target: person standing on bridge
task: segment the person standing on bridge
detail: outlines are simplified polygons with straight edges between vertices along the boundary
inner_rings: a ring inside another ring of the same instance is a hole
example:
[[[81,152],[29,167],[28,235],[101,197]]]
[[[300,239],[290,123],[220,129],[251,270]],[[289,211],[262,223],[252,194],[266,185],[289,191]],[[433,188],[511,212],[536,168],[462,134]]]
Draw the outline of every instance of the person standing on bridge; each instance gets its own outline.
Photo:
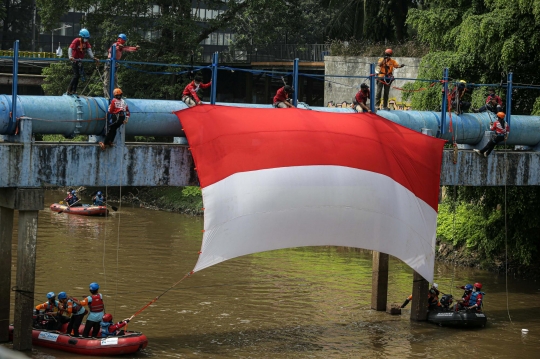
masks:
[[[114,146],[113,142],[116,136],[117,129],[123,124],[127,124],[130,116],[130,112],[126,101],[122,99],[123,92],[120,88],[116,88],[113,92],[114,97],[111,102],[108,111],[109,116],[108,124],[108,128],[106,136],[103,142],[99,142],[99,146],[100,146],[102,150],[106,150],[106,146]]]
[[[273,102],[273,106],[277,108],[291,108],[295,106],[290,102],[292,100],[292,96],[294,93],[294,89],[290,85],[286,85],[277,90],[276,94],[274,97]]]
[[[488,157],[496,145],[502,142],[506,141],[507,137],[510,132],[510,128],[508,124],[505,120],[505,114],[506,113],[502,112],[497,113],[497,118],[498,118],[495,122],[491,124],[490,130],[495,132],[495,137],[490,140],[481,150],[475,149],[473,150],[478,154],[482,156]]]
[[[381,96],[384,87],[383,104],[383,110],[389,110],[388,105],[388,101],[390,88],[391,84],[394,80],[393,71],[395,69],[405,67],[390,57],[394,54],[392,49],[386,49],[382,58],[379,59],[377,66],[379,70],[378,73],[376,95],[375,105],[378,106],[380,105]]]
[[[85,58],[84,57],[86,52],[92,60],[93,58],[96,62],[100,62],[93,54],[91,49],[92,47],[89,42],[90,34],[88,30],[83,28],[79,33],[79,37],[75,38],[72,42],[68,49],[68,55],[69,59],[72,63],[73,76],[67,90],[67,95],[76,95],[79,80],[82,76],[84,82],[84,71],[83,64],[81,60]]]
[[[201,106],[202,102],[196,93],[201,89],[205,89],[211,87],[211,81],[206,84],[202,83],[203,78],[199,75],[196,75],[193,81],[186,86],[182,94],[181,100],[189,107],[193,107],[200,104]]]
[[[357,92],[357,93],[353,99],[353,109],[357,112],[366,112],[371,113],[371,111],[367,105],[367,100],[369,99],[370,95],[370,91],[368,85],[364,83],[362,83],[360,87],[360,91]]]
[[[118,35],[118,38],[116,42],[112,44],[108,51],[108,59],[111,59],[112,53],[112,47],[115,46],[116,47],[115,56],[115,60],[121,60],[122,54],[125,52],[135,52],[141,49],[139,45],[134,46],[125,46],[127,40],[127,36],[123,33]],[[104,93],[107,98],[110,98],[109,90],[110,80],[110,73],[111,63],[110,61],[105,65],[104,74]],[[117,62],[115,69],[114,87],[117,88],[118,86],[118,75],[119,65]]]

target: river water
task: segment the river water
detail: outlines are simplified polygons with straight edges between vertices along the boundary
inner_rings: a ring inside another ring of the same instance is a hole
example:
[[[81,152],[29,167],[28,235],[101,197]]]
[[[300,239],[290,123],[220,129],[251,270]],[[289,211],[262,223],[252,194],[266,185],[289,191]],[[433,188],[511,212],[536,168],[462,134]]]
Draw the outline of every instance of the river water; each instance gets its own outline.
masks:
[[[438,327],[429,323],[410,322],[408,309],[400,317],[370,310],[371,276],[371,253],[361,250],[333,247],[309,247],[274,251],[246,256],[224,262],[196,273],[176,286],[136,317],[129,325],[129,329],[144,332],[149,340],[148,348],[132,357],[141,358],[461,358],[470,355],[479,358],[538,358],[540,347],[540,283],[508,278],[509,321],[504,277],[483,271],[437,264],[435,277],[441,291],[460,295],[462,291],[450,287],[482,281],[485,293],[485,311],[489,320],[486,328],[467,330]],[[106,218],[94,218],[56,213],[46,209],[39,214],[36,278],[36,304],[46,301],[45,293],[62,291],[79,298],[88,294],[88,284],[95,281],[100,284],[107,310],[113,314],[115,321],[128,317],[178,281],[194,267],[201,244],[203,219],[174,213],[137,208],[125,204]],[[412,269],[392,257],[389,278],[389,303],[402,303],[412,289]],[[36,347],[28,356],[45,359],[83,357],[44,348]],[[46,206],[60,199],[63,193],[47,191]],[[16,261],[16,233],[13,234],[14,268]],[[530,331],[525,335],[520,332],[523,327]]]

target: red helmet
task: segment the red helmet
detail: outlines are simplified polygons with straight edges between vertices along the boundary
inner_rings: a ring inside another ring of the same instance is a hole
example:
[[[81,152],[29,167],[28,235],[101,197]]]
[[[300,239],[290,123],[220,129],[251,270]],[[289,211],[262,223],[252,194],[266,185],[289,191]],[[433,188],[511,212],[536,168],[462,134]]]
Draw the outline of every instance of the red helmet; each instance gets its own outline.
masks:
[[[103,322],[111,322],[112,320],[112,315],[108,313],[104,314],[104,315],[102,319]]]
[[[385,52],[386,55],[390,55],[390,57],[393,53],[393,50],[389,48],[390,49],[386,49]]]
[[[482,289],[482,284],[479,282],[478,282],[474,284],[474,287],[480,289]]]

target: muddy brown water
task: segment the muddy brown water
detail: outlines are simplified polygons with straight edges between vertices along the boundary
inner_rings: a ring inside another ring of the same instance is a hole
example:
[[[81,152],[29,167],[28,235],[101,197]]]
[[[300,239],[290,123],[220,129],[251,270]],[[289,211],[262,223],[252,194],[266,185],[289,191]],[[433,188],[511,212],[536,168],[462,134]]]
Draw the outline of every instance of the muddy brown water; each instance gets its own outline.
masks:
[[[128,357],[143,358],[460,358],[471,355],[476,358],[540,358],[540,283],[508,278],[508,306],[512,321],[508,318],[505,278],[488,272],[437,264],[435,277],[442,292],[460,295],[461,291],[450,287],[481,281],[486,292],[485,303],[488,324],[487,328],[470,330],[443,328],[427,323],[410,322],[408,309],[400,317],[370,310],[371,276],[371,253],[361,250],[333,247],[310,247],[274,251],[246,256],[227,261],[194,274],[164,295],[129,324],[129,329],[144,332],[149,340],[148,348]],[[45,293],[65,291],[76,298],[87,295],[88,283],[95,281],[100,284],[107,310],[118,320],[129,317],[180,279],[194,267],[201,244],[203,218],[138,208],[123,204],[119,211],[106,218],[58,214],[46,209],[39,214],[35,299],[37,304],[46,300]],[[402,303],[411,291],[412,270],[399,260],[390,259],[389,302]],[[85,357],[39,347],[35,347],[28,357],[47,359]],[[45,207],[62,197],[60,192],[47,191]],[[13,270],[16,265],[16,222],[13,243]],[[521,333],[522,327],[530,330],[526,336]],[[15,286],[15,269],[12,276]],[[12,318],[14,300],[12,295]]]

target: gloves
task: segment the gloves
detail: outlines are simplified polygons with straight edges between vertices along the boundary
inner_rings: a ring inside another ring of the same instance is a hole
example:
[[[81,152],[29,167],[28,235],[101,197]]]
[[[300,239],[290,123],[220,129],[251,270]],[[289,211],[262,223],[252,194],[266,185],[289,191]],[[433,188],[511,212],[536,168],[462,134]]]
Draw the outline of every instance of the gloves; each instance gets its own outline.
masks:
[[[131,321],[129,320],[131,319],[127,318],[123,320],[124,322],[128,323]]]

